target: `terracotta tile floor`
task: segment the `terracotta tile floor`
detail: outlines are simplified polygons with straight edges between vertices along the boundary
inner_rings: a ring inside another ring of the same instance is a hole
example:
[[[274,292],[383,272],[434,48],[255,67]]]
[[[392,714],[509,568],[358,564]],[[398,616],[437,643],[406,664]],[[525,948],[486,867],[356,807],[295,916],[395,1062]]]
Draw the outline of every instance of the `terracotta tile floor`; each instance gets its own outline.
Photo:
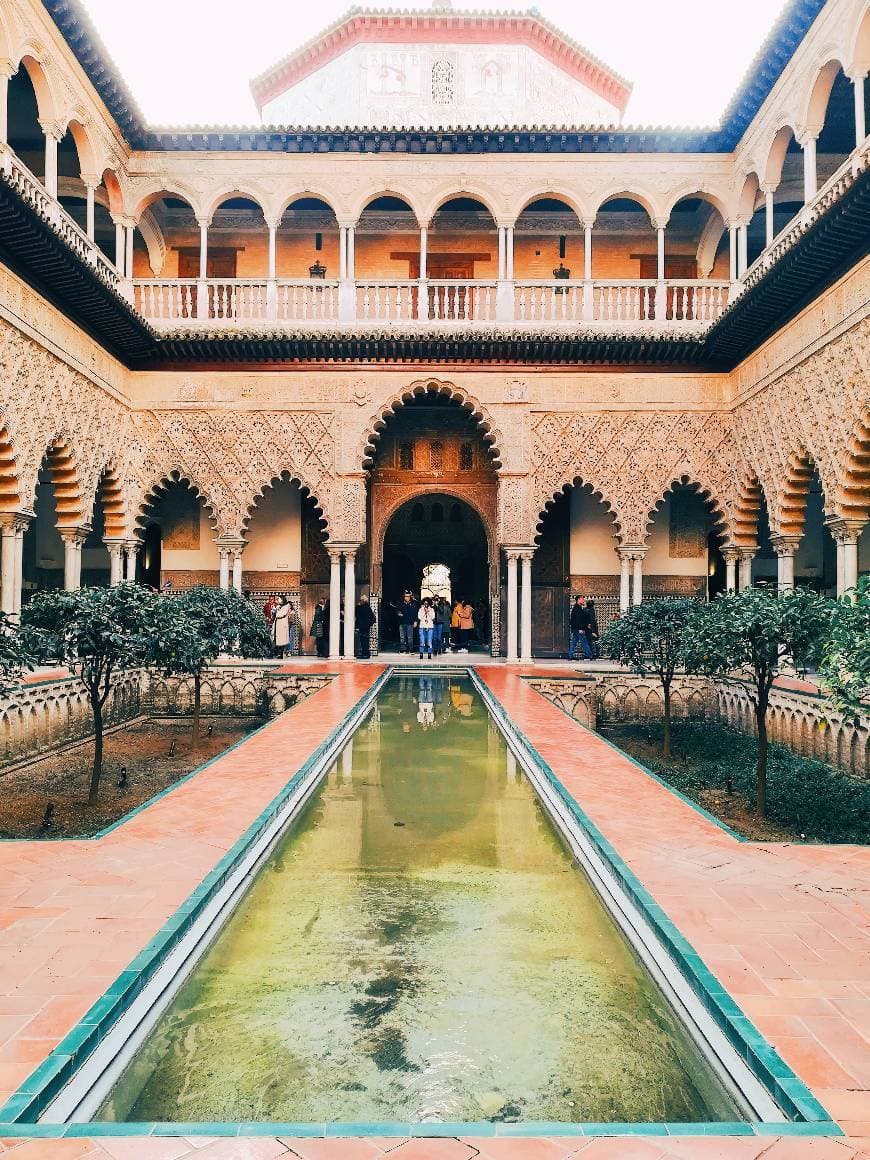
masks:
[[[847,1138],[677,1138],[353,1140],[167,1138],[68,1140],[0,1140],[0,1151],[25,1160],[84,1157],[142,1160],[297,1157],[301,1160],[361,1160],[388,1155],[398,1160],[556,1160],[581,1154],[588,1160],[870,1160],[870,940],[867,905],[870,889],[870,850],[856,848],[737,843],[566,716],[518,678],[521,669],[500,664],[479,667],[479,672],[585,810],[785,1058],[847,1132]],[[100,842],[0,843],[0,1099],[11,1093],[157,930],[379,674],[380,665],[310,664],[310,671],[339,671],[339,678]]]

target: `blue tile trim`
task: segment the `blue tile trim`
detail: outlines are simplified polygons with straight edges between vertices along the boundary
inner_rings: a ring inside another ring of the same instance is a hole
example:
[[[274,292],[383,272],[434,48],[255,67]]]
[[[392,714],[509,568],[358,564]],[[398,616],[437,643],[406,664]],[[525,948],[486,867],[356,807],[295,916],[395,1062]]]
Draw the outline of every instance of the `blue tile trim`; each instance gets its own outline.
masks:
[[[41,1113],[110,1028],[138,995],[165,958],[220,888],[249,847],[270,823],[275,815],[306,779],[311,771],[356,716],[365,710],[392,674],[387,667],[315,749],[297,771],[164,925],[82,1018],[0,1109],[0,1121],[35,1121]],[[237,748],[256,734],[250,734],[230,748]],[[256,733],[276,723],[271,721],[264,724]],[[217,760],[222,753],[203,765],[200,770]]]
[[[510,718],[494,693],[474,669],[469,669],[471,678],[491,712],[509,735],[519,741],[610,869],[628,896],[644,915],[686,980],[732,1044],[740,1053],[754,1074],[786,1114],[796,1121],[824,1126],[825,1134],[843,1134],[820,1103],[758,1031],[640,881],[582,809],[532,743]],[[575,720],[578,729],[586,728]]]
[[[512,724],[503,707],[471,666],[468,672],[496,719],[521,742],[658,933],[721,1026],[733,1023],[753,1065],[754,1052],[766,1052],[777,1100],[795,1105],[795,1114],[804,1115],[803,1123],[728,1122],[700,1124],[526,1122],[522,1123],[254,1123],[80,1123],[57,1125],[28,1122],[37,1117],[138,993],[259,834],[354,715],[368,706],[395,670],[387,668],[331,732],[144,949],[0,1110],[0,1137],[45,1139],[62,1138],[177,1136],[181,1135],[315,1137],[379,1136],[408,1138],[465,1137],[719,1136],[840,1136],[844,1133],[750,1023],[671,922],[577,804],[524,734]]]

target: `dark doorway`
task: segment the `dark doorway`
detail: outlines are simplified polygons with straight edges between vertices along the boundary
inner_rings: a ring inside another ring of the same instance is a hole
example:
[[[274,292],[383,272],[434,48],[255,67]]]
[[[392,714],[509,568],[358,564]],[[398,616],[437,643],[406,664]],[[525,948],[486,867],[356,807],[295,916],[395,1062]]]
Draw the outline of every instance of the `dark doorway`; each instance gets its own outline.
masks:
[[[489,578],[487,538],[482,519],[469,504],[452,496],[441,493],[427,493],[406,501],[392,516],[384,540],[382,581],[383,589],[380,620],[381,646],[386,649],[398,644],[398,631],[394,608],[407,588],[419,599],[425,569],[435,562],[449,569],[452,599],[465,598],[475,606],[476,647],[485,647],[489,640]]]

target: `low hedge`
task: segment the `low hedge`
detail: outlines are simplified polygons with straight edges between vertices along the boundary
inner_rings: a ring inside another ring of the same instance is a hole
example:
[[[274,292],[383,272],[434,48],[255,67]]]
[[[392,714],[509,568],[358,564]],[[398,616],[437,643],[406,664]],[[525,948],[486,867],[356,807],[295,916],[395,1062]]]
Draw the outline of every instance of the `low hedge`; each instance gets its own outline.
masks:
[[[771,742],[768,752],[767,792],[767,816],[769,820],[813,841],[865,844],[870,843],[870,780],[851,777],[821,762],[797,756],[783,746]],[[677,720],[672,723],[672,758],[667,761],[643,755],[642,763],[684,795],[698,801],[703,790],[724,789],[730,776],[735,791],[751,802],[755,801],[757,745],[754,738],[714,722]],[[620,724],[614,731],[629,750],[632,739],[661,746],[661,723]]]

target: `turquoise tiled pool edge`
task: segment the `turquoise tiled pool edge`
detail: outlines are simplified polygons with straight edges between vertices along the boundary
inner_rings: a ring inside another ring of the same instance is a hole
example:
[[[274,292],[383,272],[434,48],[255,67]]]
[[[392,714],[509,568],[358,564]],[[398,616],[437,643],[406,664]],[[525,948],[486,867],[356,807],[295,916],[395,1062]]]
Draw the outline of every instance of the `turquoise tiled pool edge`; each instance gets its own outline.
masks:
[[[243,855],[323,757],[371,703],[394,670],[384,671],[281,790],[114,983],[0,1110],[0,1135],[33,1138],[85,1137],[89,1135],[174,1135],[178,1134],[340,1136],[375,1134],[392,1136],[533,1135],[842,1135],[842,1130],[750,1022],[594,824],[588,818],[529,740],[511,723],[499,702],[472,668],[466,670],[503,731],[518,742],[550,784],[636,905],[640,908],[715,1021],[741,1053],[758,1078],[787,1114],[799,1117],[798,1121],[677,1124],[554,1123],[534,1121],[519,1123],[362,1123],[298,1124],[288,1123],[168,1124],[100,1123],[42,1124],[34,1122],[130,1004],[226,879]]]

